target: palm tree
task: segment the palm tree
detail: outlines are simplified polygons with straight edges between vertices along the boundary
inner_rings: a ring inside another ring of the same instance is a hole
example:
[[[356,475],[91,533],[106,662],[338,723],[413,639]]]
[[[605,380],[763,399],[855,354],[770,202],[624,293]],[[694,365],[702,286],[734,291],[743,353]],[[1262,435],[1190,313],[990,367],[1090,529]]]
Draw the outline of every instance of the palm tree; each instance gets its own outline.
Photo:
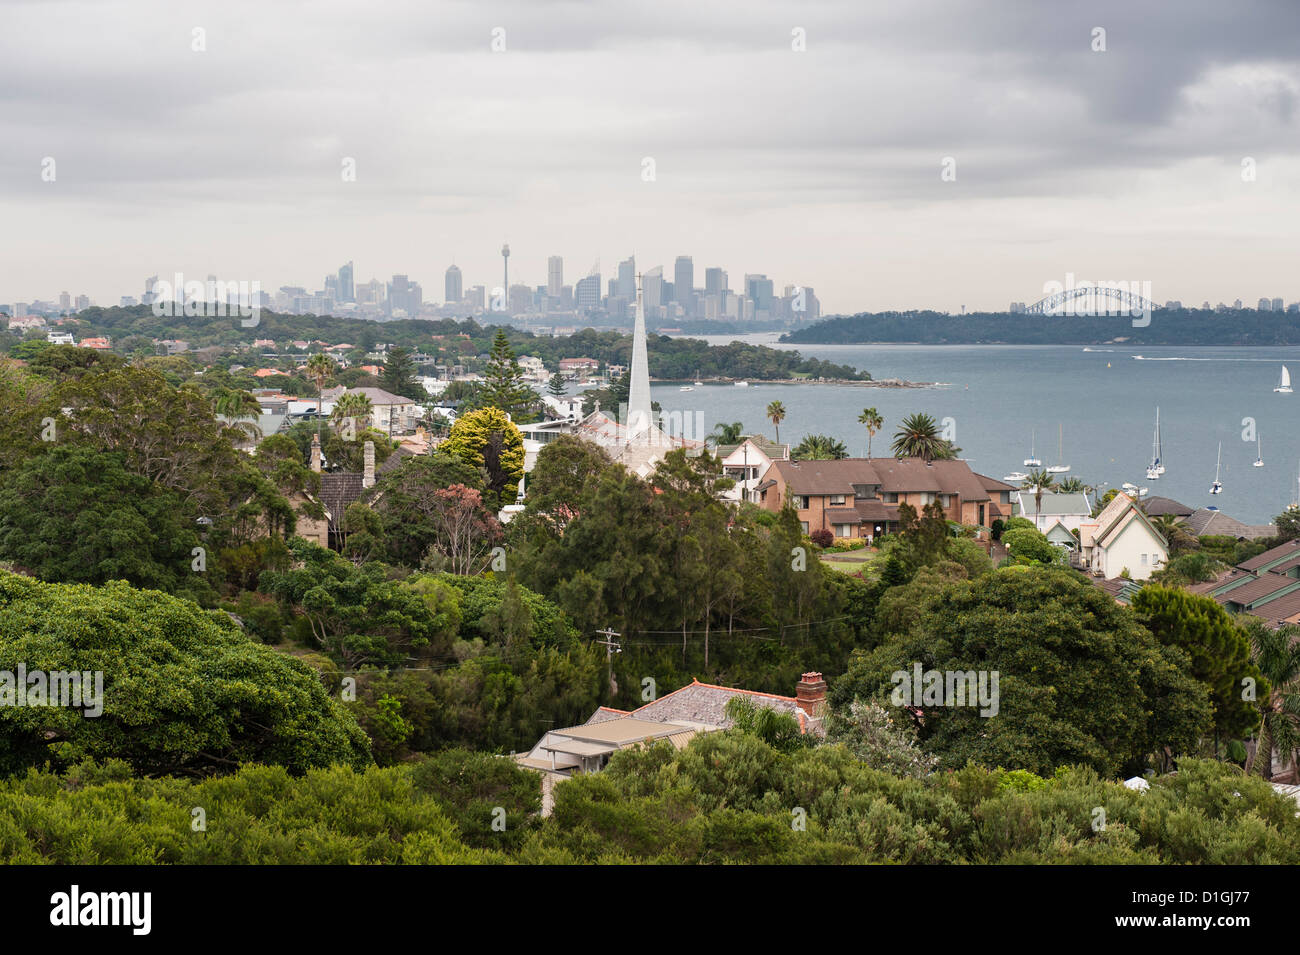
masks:
[[[775,400],[768,404],[766,411],[766,416],[773,422],[776,433],[776,443],[779,444],[779,424],[783,421],[786,416],[786,410],[781,401]]]
[[[1035,526],[1041,530],[1041,499],[1044,491],[1054,489],[1055,485],[1055,479],[1053,475],[1045,470],[1036,469],[1029,472],[1022,483],[1027,488],[1033,488],[1035,493]]]
[[[254,395],[245,390],[229,388],[221,388],[214,395],[213,401],[215,413],[232,419],[237,427],[247,432],[250,436],[255,437],[261,435],[257,420],[261,414],[261,407]]]
[[[716,424],[715,429],[707,438],[716,447],[722,445],[733,445],[741,443],[744,437],[743,432],[743,423],[738,421],[729,424],[720,422]]]
[[[354,420],[354,430],[364,430],[368,425],[369,419],[373,412],[373,405],[370,398],[362,392],[346,392],[336,400],[332,413],[332,419],[336,427],[349,418]]]
[[[1171,556],[1200,549],[1199,539],[1189,532],[1184,524],[1176,516],[1169,514],[1164,514],[1151,518],[1151,522],[1166,540]]]
[[[1257,764],[1259,773],[1267,780],[1271,777],[1274,751],[1283,754],[1284,763],[1289,759],[1297,767],[1295,751],[1300,745],[1300,643],[1296,643],[1297,632],[1295,627],[1285,626],[1276,630],[1257,625],[1251,627],[1252,660],[1269,683],[1268,693],[1260,703],[1261,715],[1255,754],[1247,761],[1246,771],[1249,775]]]
[[[845,458],[849,455],[843,443],[829,436],[818,434],[813,434],[805,437],[798,446],[791,451],[791,460],[836,460]]]
[[[320,416],[323,405],[323,387],[325,382],[334,375],[336,368],[335,364],[329,356],[323,353],[317,353],[310,356],[304,368],[307,378],[315,382],[318,390],[317,425],[318,438],[320,433]]]
[[[1071,477],[1061,482],[1058,486],[1058,492],[1065,494],[1077,494],[1086,493],[1087,486],[1079,477]]]
[[[878,412],[876,408],[872,407],[863,410],[858,419],[859,423],[864,425],[868,433],[868,438],[867,457],[871,458],[871,449],[872,439],[875,433],[883,427],[883,418]]]
[[[895,434],[892,449],[896,457],[919,457],[927,462],[951,456],[950,444],[940,436],[938,425],[934,418],[927,414],[915,413],[903,419],[900,430]]]

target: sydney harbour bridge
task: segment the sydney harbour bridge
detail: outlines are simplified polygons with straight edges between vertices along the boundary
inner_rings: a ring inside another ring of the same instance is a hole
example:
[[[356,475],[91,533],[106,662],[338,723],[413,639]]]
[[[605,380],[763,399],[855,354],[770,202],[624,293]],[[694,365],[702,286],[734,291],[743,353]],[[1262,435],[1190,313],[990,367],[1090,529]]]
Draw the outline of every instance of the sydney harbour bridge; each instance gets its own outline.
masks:
[[[1094,316],[1117,315],[1146,315],[1159,307],[1148,298],[1126,289],[1107,286],[1078,285],[1046,296],[1023,310],[1026,314]]]

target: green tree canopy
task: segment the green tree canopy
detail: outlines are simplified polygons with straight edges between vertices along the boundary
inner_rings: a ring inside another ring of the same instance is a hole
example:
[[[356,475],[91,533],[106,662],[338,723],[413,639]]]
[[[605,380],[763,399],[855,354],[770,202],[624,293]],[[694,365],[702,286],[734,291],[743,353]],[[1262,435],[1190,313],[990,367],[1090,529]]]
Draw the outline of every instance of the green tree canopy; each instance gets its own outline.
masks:
[[[316,673],[304,664],[249,639],[223,614],[203,611],[188,601],[114,582],[99,588],[86,585],[51,584],[0,572],[0,670],[102,672],[102,715],[87,716],[82,708],[0,705],[0,767],[9,774],[47,763],[66,768],[85,759],[123,759],[138,773],[192,775],[230,772],[244,762],[279,764],[296,773],[341,762],[360,768],[370,763],[368,740],[338,701],[328,696]]]
[[[485,498],[491,507],[498,508],[513,500],[517,486],[524,473],[524,451],[522,434],[500,408],[486,407],[461,415],[453,426],[447,440],[440,446],[445,452],[456,455],[476,468],[482,468],[487,476],[484,482]]]
[[[1253,704],[1242,698],[1243,681],[1254,681],[1259,699],[1268,693],[1267,681],[1250,659],[1250,640],[1224,608],[1211,598],[1168,587],[1147,584],[1133,597],[1131,606],[1143,624],[1163,645],[1179,647],[1191,660],[1190,673],[1206,687],[1214,712],[1214,732],[1223,737],[1239,737],[1254,728],[1258,718]]]
[[[1191,752],[1211,722],[1207,690],[1193,677],[1189,657],[1177,647],[1161,645],[1128,610],[1077,574],[1066,570],[1013,567],[951,585],[929,599],[918,621],[905,632],[887,635],[873,652],[855,655],[847,674],[833,685],[831,700],[836,707],[892,695],[900,673],[911,675],[919,662],[923,671],[999,673],[997,715],[982,717],[980,706],[923,706],[922,744],[948,767],[960,767],[968,761],[1049,774],[1062,765],[1085,764],[1108,776],[1137,774],[1146,767],[1151,754],[1167,746],[1175,753]]]

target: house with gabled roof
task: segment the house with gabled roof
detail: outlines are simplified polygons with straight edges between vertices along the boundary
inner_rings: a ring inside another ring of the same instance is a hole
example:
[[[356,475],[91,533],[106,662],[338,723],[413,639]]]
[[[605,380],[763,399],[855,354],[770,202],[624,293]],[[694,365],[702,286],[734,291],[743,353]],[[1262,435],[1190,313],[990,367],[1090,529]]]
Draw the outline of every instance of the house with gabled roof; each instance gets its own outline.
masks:
[[[601,705],[583,725],[548,731],[530,751],[513,756],[518,765],[544,774],[544,815],[547,810],[550,788],[556,778],[600,771],[614,753],[632,746],[666,740],[679,750],[698,734],[729,728],[734,722],[725,713],[727,702],[741,696],[760,706],[795,716],[803,733],[823,736],[826,684],[819,672],[803,673],[794,697],[702,683],[697,680],[629,712]]]
[[[1214,508],[1199,508],[1183,519],[1183,523],[1195,536],[1226,536],[1241,540],[1252,540],[1274,536],[1277,532],[1275,525],[1248,525]]]
[[[770,441],[761,435],[749,435],[737,444],[716,446],[715,453],[721,460],[724,476],[735,481],[735,486],[725,493],[726,497],[734,501],[747,500],[753,502],[756,497],[755,490],[764,480],[774,461],[790,459],[790,445]]]
[[[1092,508],[1085,493],[1044,492],[1041,496],[1041,513],[1038,506],[1039,502],[1033,489],[1021,489],[1012,493],[1014,516],[1020,516],[1032,521],[1039,530],[1047,534],[1054,524],[1060,523],[1067,532],[1076,531],[1091,518]]]
[[[344,394],[362,395],[369,399],[372,410],[371,415],[373,427],[388,434],[407,433],[414,430],[421,408],[413,399],[393,394],[383,389],[374,387],[359,387],[347,388],[337,386],[322,390],[321,399],[330,408]]]
[[[1010,518],[1013,485],[973,472],[966,462],[959,459],[927,461],[917,458],[848,458],[836,460],[775,461],[756,489],[760,505],[778,513],[788,499],[793,505],[805,532],[828,529],[837,537],[873,539],[899,530],[899,506],[907,502],[919,515],[927,505],[937,501],[949,520],[961,524],[991,527],[994,520]]]
[[[1121,492],[1106,505],[1095,519],[1080,525],[1080,555],[1083,568],[1097,576],[1112,579],[1126,575],[1135,580],[1144,580],[1168,562],[1168,543],[1137,503],[1136,498]]]
[[[1269,627],[1277,628],[1287,624],[1300,624],[1300,540],[1291,540],[1237,565],[1212,581],[1193,585],[1189,590],[1212,598],[1232,614],[1248,613],[1263,620]]]

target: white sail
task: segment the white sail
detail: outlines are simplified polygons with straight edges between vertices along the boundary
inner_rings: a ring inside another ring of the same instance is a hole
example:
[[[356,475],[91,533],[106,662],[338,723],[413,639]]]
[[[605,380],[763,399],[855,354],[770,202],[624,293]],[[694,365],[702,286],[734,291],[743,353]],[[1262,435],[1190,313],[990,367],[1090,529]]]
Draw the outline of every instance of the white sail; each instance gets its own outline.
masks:
[[[1062,463],[1063,451],[1063,431],[1062,426],[1058,423],[1058,459],[1056,465],[1050,466],[1046,468],[1047,473],[1054,474],[1066,473],[1070,470],[1070,466],[1066,464]]]
[[[1275,393],[1283,393],[1288,394],[1293,392],[1288,367],[1284,364],[1282,368],[1279,384],[1274,390]]]
[[[1031,455],[1023,461],[1024,466],[1035,468],[1041,467],[1042,461],[1036,457],[1035,449],[1036,433],[1031,431]]]
[[[1159,410],[1157,406],[1155,427],[1153,439],[1153,448],[1152,459],[1147,469],[1147,479],[1156,481],[1165,470],[1162,460],[1162,455],[1159,416]]]

